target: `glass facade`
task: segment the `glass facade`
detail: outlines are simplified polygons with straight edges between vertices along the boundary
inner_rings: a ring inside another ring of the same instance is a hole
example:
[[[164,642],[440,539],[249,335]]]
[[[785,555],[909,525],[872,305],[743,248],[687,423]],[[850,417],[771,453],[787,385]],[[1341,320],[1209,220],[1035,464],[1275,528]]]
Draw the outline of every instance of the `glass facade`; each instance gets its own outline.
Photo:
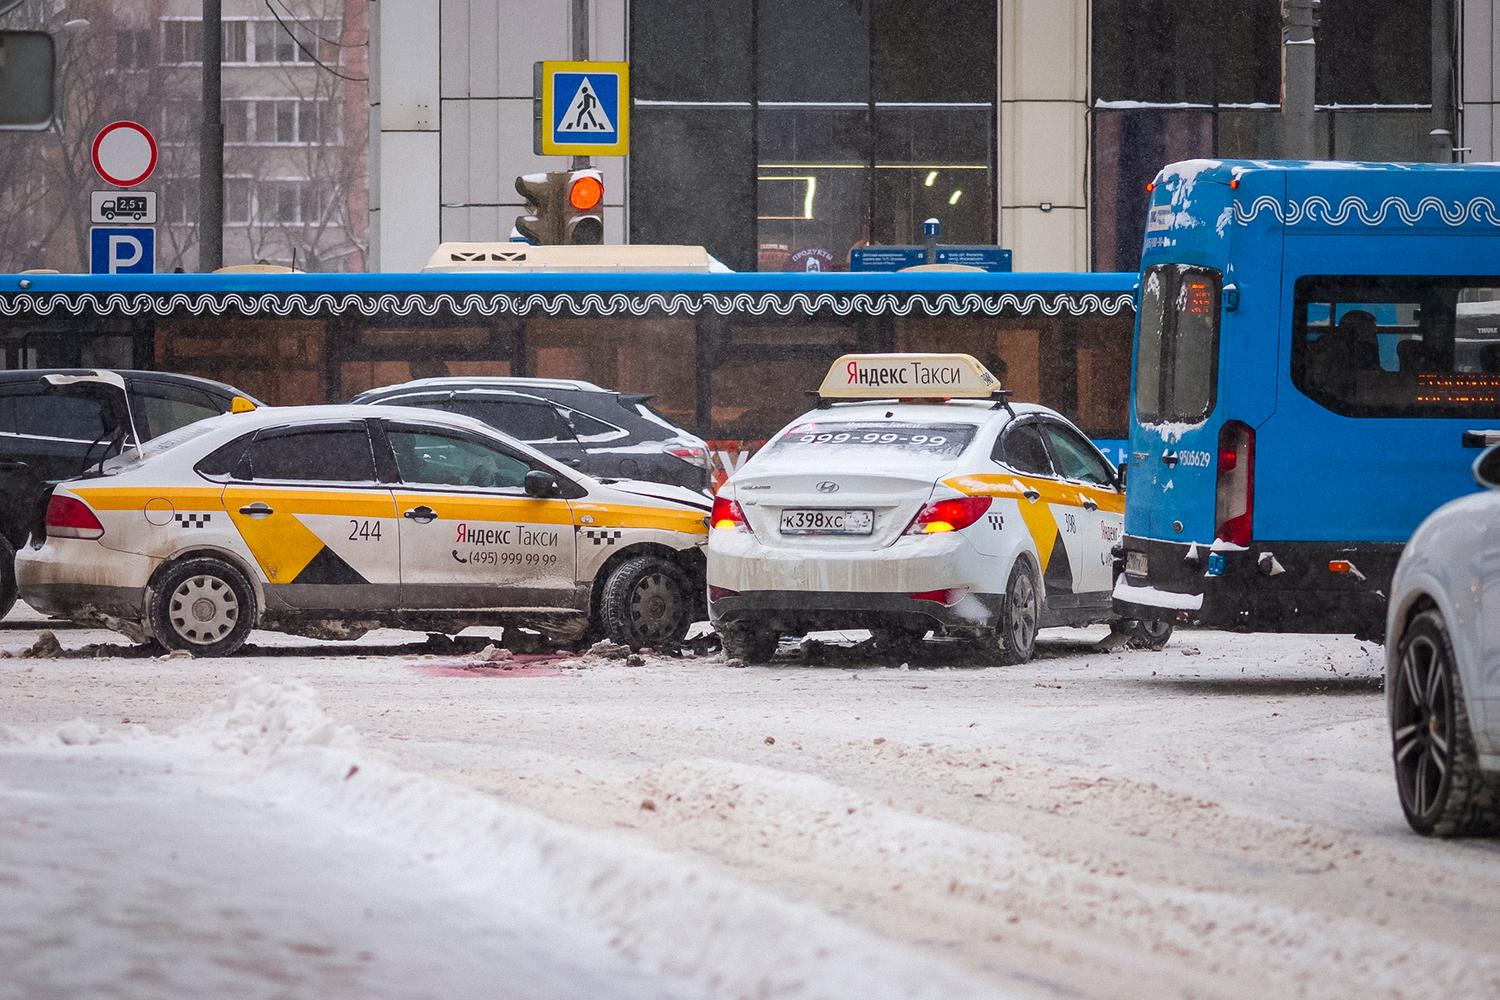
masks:
[[[633,90],[631,241],[700,243],[736,270],[843,270],[851,249],[869,243],[919,243],[922,220],[938,217],[947,242],[994,242],[996,6],[984,0],[937,0],[919,5],[887,0],[745,0],[709,5],[681,0],[638,0],[630,5]]]

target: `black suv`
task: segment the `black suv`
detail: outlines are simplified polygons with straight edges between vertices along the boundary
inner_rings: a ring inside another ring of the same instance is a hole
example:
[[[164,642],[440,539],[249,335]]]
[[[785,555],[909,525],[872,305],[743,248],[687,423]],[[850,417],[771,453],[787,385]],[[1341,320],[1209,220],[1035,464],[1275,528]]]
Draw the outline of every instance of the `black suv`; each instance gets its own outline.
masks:
[[[365,391],[350,401],[355,404],[407,405],[442,410],[473,417],[522,441],[553,458],[596,477],[647,480],[707,491],[710,485],[710,456],[705,441],[673,424],[648,406],[649,395],[614,392],[585,381],[518,377],[445,377],[425,379]]]
[[[129,405],[127,412],[116,387],[97,384],[51,385],[45,376],[93,376],[94,369],[31,369],[0,371],[0,619],[8,613],[15,601],[14,551],[26,543],[37,520],[39,504],[54,483],[78,475],[131,443],[129,424],[144,441],[205,418],[227,412],[238,395],[255,405],[256,400],[223,383],[184,375],[137,371],[115,371],[123,380]]]

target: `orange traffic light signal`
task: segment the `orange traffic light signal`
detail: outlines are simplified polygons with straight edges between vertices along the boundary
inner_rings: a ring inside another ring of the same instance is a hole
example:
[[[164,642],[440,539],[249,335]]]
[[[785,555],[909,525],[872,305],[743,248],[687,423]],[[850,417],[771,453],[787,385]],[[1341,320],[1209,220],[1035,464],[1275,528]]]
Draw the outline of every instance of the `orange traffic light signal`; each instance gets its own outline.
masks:
[[[602,244],[604,235],[603,216],[604,188],[600,171],[593,169],[580,169],[566,173],[567,204],[565,208],[561,242],[568,244]]]

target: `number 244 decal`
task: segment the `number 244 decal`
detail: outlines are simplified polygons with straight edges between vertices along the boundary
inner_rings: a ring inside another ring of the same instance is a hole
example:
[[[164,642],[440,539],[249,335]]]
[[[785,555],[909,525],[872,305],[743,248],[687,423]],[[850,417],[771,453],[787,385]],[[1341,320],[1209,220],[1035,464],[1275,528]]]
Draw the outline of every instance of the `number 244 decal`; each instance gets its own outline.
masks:
[[[350,533],[348,537],[351,540],[370,540],[379,541],[381,537],[381,526],[379,521],[350,519]]]

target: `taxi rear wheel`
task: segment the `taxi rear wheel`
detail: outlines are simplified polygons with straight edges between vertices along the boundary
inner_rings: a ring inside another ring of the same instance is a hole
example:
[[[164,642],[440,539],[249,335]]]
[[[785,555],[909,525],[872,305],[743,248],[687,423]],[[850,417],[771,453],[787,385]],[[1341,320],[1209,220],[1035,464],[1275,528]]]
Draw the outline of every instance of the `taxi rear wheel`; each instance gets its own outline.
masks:
[[[634,649],[672,647],[680,644],[691,624],[691,586],[687,576],[679,566],[665,559],[648,555],[626,559],[611,572],[603,590],[600,608],[602,623],[610,639]]]
[[[1028,559],[1023,557],[1016,560],[1007,585],[1005,607],[997,626],[996,639],[1002,663],[1008,665],[1020,664],[1029,661],[1034,653],[1040,610],[1040,593],[1036,573]]]
[[[245,641],[255,622],[255,595],[250,583],[238,569],[217,558],[195,558],[170,566],[156,582],[150,609],[151,627],[158,642],[170,649],[183,649],[202,656],[225,656],[233,654]]]
[[[8,539],[0,534],[0,620],[10,612],[17,600],[17,586],[15,574],[15,554],[14,549]]]

